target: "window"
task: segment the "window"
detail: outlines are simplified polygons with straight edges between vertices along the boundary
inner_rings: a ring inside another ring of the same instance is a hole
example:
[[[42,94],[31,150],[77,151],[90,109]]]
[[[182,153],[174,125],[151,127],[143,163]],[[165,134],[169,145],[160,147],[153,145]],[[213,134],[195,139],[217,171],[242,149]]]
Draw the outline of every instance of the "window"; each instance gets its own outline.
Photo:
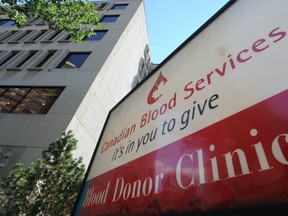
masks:
[[[49,30],[41,30],[38,35],[34,38],[33,37],[33,41],[35,41],[47,32]]]
[[[47,55],[45,57],[36,67],[42,67],[56,52],[57,51],[49,51]]]
[[[50,88],[32,87],[34,88],[28,87],[0,87],[0,113],[14,113],[37,114],[46,114],[59,96],[64,88]]]
[[[10,52],[8,56],[3,60],[5,61],[0,62],[0,66],[2,66],[3,65],[15,56],[21,51],[13,51],[11,52]]]
[[[37,19],[32,23],[38,26],[46,25],[44,21],[40,18],[38,19]]]
[[[29,18],[27,21],[27,25],[30,25],[38,19],[39,18],[33,17]]]
[[[110,9],[115,10],[122,10],[127,9],[125,8],[129,5],[127,4],[116,4]]]
[[[101,40],[107,32],[107,30],[100,30],[102,31],[98,31],[94,32],[97,34],[92,35],[89,37],[87,37],[83,38],[83,41],[90,41]]]
[[[19,31],[11,31],[10,33],[0,40],[3,41],[13,35]]]
[[[69,53],[65,58],[58,66],[57,68],[80,68],[85,61],[88,57],[91,54],[89,53]]]
[[[62,32],[60,31],[58,32],[54,32],[54,34],[47,40],[52,40]]]
[[[29,52],[29,53],[19,64],[18,63],[16,67],[18,68],[25,64],[27,61],[35,55],[36,51],[33,51]]]
[[[118,20],[119,15],[107,15],[103,16],[103,17],[100,22],[116,22],[117,18]]]
[[[0,20],[0,26],[13,26],[17,24],[12,20]]]
[[[72,38],[71,35],[69,35],[63,40],[70,40]]]
[[[21,40],[23,38],[28,35],[28,34],[32,32],[32,30],[28,30],[18,38],[15,40],[17,41]]]
[[[99,7],[96,9],[99,10],[99,11],[104,9],[105,7],[105,5],[106,7],[108,3],[101,3]]]

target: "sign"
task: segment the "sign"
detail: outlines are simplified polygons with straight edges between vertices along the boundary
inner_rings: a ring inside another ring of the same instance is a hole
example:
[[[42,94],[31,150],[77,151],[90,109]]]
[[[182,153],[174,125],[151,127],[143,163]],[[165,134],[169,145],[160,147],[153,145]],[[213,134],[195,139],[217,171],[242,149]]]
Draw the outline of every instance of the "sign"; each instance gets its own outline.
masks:
[[[288,25],[287,21],[288,5],[287,0],[241,0],[232,2],[208,24],[189,38],[185,43],[157,68],[149,78],[111,111],[100,140],[78,203],[76,215],[154,215],[174,213],[209,212],[255,206],[264,206],[274,204],[288,203],[288,60]]]

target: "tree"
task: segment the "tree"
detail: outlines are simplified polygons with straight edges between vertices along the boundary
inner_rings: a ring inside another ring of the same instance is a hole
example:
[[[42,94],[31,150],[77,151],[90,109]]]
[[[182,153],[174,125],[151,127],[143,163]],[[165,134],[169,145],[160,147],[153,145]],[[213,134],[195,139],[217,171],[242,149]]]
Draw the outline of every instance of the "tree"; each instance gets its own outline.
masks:
[[[77,141],[74,137],[71,131],[67,133],[63,133],[62,137],[56,140],[54,143],[50,144],[48,150],[42,151],[42,157],[38,159],[36,164],[32,163],[25,171],[22,164],[18,164],[10,171],[8,175],[3,181],[0,190],[0,207],[5,215],[69,215],[77,198],[82,182],[84,178],[85,170],[84,166],[82,162],[82,158],[77,159],[73,158],[72,151],[76,149]]]
[[[80,42],[85,36],[89,36],[94,33],[94,28],[100,28],[98,14],[95,8],[94,4],[87,0],[20,0],[0,0],[0,11],[7,13],[8,17],[16,23],[18,27],[22,27],[26,24],[27,18],[31,17],[40,18],[49,25],[49,28],[58,31],[66,30],[76,42]]]

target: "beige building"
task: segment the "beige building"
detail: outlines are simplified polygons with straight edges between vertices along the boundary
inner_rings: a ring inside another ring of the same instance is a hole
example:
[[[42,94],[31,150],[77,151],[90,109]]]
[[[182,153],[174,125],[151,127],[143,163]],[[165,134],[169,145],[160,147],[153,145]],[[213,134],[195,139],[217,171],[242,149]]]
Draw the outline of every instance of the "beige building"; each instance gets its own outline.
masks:
[[[76,156],[83,156],[86,166],[90,160],[109,110],[135,86],[143,76],[147,73],[150,59],[144,5],[142,0],[122,0],[114,2],[94,2],[99,13],[102,29],[97,31],[97,35],[86,39],[81,43],[75,43],[69,36],[67,32],[58,33],[51,30],[40,19],[30,19],[24,28],[19,29],[8,18],[5,14],[0,14],[0,179],[18,162],[28,164],[39,157],[43,149],[47,148],[49,144],[61,136],[62,132],[71,129],[79,141]]]

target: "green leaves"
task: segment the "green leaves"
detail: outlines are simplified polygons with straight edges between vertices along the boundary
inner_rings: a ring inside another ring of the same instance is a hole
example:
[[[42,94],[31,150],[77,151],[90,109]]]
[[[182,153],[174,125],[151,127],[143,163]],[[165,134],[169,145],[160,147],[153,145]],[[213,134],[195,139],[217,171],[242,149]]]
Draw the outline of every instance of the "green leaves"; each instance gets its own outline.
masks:
[[[40,18],[49,25],[49,28],[57,31],[61,31],[63,30],[67,31],[76,42],[80,42],[85,36],[89,36],[94,33],[94,30],[100,28],[98,14],[94,6],[94,4],[87,0],[82,1],[80,0],[36,0],[19,1],[7,0],[2,0],[0,3],[6,5],[10,7],[0,6],[0,11],[3,11],[8,14],[9,18],[15,21],[19,27],[23,27],[27,21],[27,17],[31,17]]]
[[[7,177],[3,181],[0,190],[0,206],[4,211],[6,215],[68,215],[75,202],[85,174],[85,168],[80,157],[79,159],[73,159],[72,151],[76,149],[77,145],[77,141],[74,137],[71,131],[67,133],[63,133],[62,137],[56,140],[56,142],[52,143],[47,150],[42,152],[42,158],[39,158],[36,164],[32,164],[25,170],[21,164],[17,164],[9,173]]]

